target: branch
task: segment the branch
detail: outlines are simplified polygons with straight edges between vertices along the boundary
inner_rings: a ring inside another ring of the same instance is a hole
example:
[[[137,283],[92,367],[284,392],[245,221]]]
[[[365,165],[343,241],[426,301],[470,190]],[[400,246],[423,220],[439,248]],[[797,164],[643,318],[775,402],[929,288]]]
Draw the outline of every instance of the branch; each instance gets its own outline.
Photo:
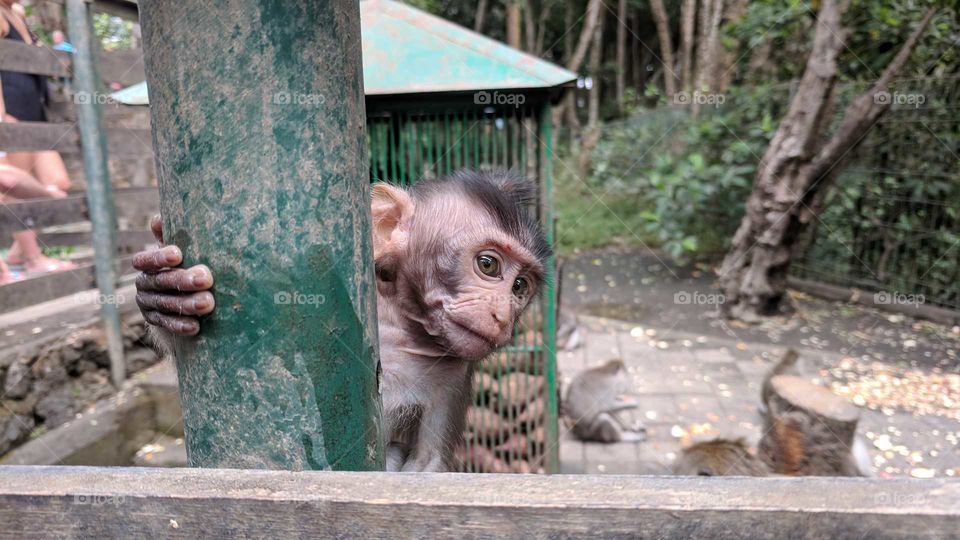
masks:
[[[584,24],[576,47],[568,62],[567,69],[575,73],[579,72],[585,57],[598,21],[603,2],[603,0],[589,0],[586,11]]]
[[[880,77],[869,90],[857,97],[845,110],[841,124],[836,133],[821,150],[814,161],[815,171],[827,171],[836,160],[840,159],[853,148],[876,122],[892,105],[888,90],[889,84],[906,63],[936,12],[936,8],[930,8],[894,58],[888,65]]]

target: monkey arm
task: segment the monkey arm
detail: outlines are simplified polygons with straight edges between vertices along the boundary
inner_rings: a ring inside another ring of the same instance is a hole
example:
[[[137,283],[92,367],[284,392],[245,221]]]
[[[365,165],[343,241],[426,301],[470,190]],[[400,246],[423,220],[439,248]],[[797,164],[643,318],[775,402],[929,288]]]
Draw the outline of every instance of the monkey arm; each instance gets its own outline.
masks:
[[[176,334],[188,336],[197,334],[201,330],[198,317],[212,312],[215,306],[213,295],[208,291],[213,285],[213,274],[204,264],[185,269],[177,268],[182,262],[182,253],[177,246],[163,246],[162,223],[158,215],[151,220],[151,228],[160,246],[134,255],[133,267],[141,272],[136,279],[137,301],[145,320],[151,324]]]
[[[458,396],[454,393],[447,392],[434,394],[434,399],[424,408],[416,435],[416,441],[402,468],[402,472],[445,472],[450,470],[453,453],[460,438],[465,420],[465,406],[458,402]]]

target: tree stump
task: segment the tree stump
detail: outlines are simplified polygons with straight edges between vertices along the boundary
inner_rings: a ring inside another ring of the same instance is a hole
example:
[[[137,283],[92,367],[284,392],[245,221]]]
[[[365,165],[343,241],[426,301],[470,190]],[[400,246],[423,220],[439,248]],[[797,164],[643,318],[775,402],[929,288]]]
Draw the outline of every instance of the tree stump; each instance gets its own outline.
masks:
[[[767,403],[768,411],[764,421],[764,434],[759,445],[760,457],[774,473],[798,476],[859,476],[860,472],[855,463],[851,451],[859,418],[859,411],[857,407],[823,387],[797,376],[780,375],[770,379],[771,393]]]

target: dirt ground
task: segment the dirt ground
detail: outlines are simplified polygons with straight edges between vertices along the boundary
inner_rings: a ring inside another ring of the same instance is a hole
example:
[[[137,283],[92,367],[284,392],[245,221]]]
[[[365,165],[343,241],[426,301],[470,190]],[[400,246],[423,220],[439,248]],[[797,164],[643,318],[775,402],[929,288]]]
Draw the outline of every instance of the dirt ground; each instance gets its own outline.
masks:
[[[717,316],[713,269],[706,267],[679,268],[654,252],[611,250],[578,255],[565,260],[561,288],[562,308],[581,315],[584,345],[573,352],[557,354],[562,377],[566,382],[580,370],[619,356],[626,362],[642,406],[636,413],[647,423],[648,439],[645,443],[613,445],[582,444],[566,433],[560,445],[564,471],[664,474],[683,444],[716,436],[742,436],[754,443],[759,437],[758,396],[763,375],[788,346],[801,352],[801,373],[862,408],[858,433],[870,446],[876,476],[960,476],[960,330],[851,304],[824,301],[791,291],[795,312],[755,326],[732,324]]]

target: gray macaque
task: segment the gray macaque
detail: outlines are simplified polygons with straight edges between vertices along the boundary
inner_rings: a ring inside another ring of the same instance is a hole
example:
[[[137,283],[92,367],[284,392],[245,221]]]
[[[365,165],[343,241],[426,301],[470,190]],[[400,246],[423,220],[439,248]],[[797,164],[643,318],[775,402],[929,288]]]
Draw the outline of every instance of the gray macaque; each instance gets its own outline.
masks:
[[[622,360],[616,359],[599,366],[587,369],[576,376],[569,386],[563,404],[563,411],[574,435],[580,440],[610,443],[627,441],[634,442],[645,440],[646,436],[645,428],[639,423],[629,425],[621,419],[620,414],[624,411],[639,408],[639,403],[628,395],[631,390],[630,381]]]

